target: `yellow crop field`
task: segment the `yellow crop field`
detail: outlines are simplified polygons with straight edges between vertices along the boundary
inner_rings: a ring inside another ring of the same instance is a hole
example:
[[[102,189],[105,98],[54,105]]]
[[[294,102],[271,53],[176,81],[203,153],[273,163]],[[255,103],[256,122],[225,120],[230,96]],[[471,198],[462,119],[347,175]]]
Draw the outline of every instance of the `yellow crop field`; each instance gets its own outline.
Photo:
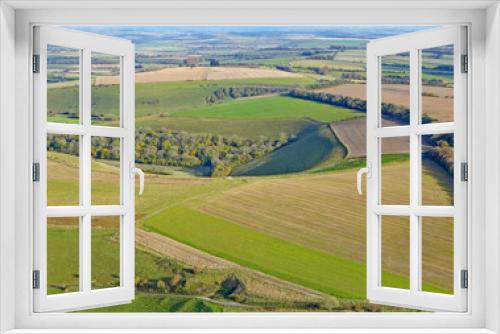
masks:
[[[160,70],[147,72],[141,72],[136,74],[136,83],[149,83],[164,82],[187,81],[209,81],[220,80],[243,79],[268,78],[285,78],[302,77],[302,75],[295,73],[266,68],[227,67],[177,67],[173,68],[165,68]],[[95,85],[105,85],[118,84],[119,80],[119,76],[100,76],[95,78]]]

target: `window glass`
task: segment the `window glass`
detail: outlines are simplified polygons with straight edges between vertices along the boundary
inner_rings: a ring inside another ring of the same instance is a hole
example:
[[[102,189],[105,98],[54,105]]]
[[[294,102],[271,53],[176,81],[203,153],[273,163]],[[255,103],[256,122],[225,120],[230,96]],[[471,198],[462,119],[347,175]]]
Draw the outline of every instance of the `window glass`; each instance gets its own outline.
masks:
[[[110,55],[94,52],[92,52],[91,60],[92,64],[92,105],[91,114],[92,124],[97,125],[116,126],[120,126],[121,108],[120,88],[121,86],[121,61],[119,56]]]
[[[92,254],[91,259],[91,283],[92,289],[99,289],[120,286],[120,216],[105,216],[103,217],[92,217],[91,226],[91,250]]]
[[[422,205],[453,205],[454,191],[454,134],[440,134],[438,135],[426,135],[421,137],[421,152],[422,173],[421,177],[422,189]]]
[[[454,75],[454,48],[452,44],[440,47],[421,50],[421,79],[422,91],[421,93],[422,109],[421,123],[442,122],[451,122],[454,120],[453,113],[453,108],[454,102],[453,97]]]
[[[80,50],[63,47],[62,46],[48,45],[47,50],[47,119],[49,122],[68,123],[79,123],[80,117]]]
[[[388,205],[408,205],[410,198],[410,167],[409,144],[409,137],[391,137],[389,138],[381,138],[380,142],[381,158],[380,156],[381,170],[380,174],[381,190],[381,204]]]
[[[454,238],[453,218],[445,217],[421,217],[421,224],[422,246],[422,289],[423,291],[453,294]]]
[[[47,293],[50,295],[79,291],[79,226],[80,217],[65,217],[63,218],[47,218]]]
[[[108,137],[92,137],[91,152],[92,156],[91,169],[91,187],[92,205],[117,205],[121,204],[120,181],[120,139]]]
[[[382,274],[381,285],[387,287],[409,289],[409,267],[410,245],[409,239],[410,237],[410,222],[409,217],[391,216],[380,217],[381,229],[381,270]]]
[[[73,135],[61,135],[49,134],[47,137],[47,206],[74,205],[80,205],[80,188],[79,184],[80,172],[80,162],[79,155],[80,137]]]
[[[410,125],[410,113],[409,109],[410,103],[410,59],[409,52],[399,54],[380,57],[381,85],[381,89],[380,93],[381,101],[380,109],[381,115],[381,126],[387,126]]]

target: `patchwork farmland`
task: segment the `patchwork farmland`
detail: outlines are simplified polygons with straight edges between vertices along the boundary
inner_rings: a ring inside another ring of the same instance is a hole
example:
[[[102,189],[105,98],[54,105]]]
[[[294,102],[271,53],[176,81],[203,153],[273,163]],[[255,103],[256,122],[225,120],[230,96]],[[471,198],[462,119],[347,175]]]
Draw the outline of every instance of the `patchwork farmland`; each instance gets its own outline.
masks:
[[[366,145],[365,72],[365,45],[369,39],[402,31],[382,27],[379,34],[344,38],[327,38],[313,28],[312,38],[275,31],[268,35],[257,31],[235,33],[224,30],[204,33],[185,30],[180,35],[165,28],[170,38],[158,38],[157,31],[128,31],[126,35],[137,43],[136,88],[136,162],[146,173],[146,188],[143,196],[136,196],[136,297],[131,304],[92,310],[99,312],[200,312],[345,311],[368,312],[405,310],[368,303],[366,299],[366,209],[364,197],[357,194],[355,177],[358,169],[365,165]],[[59,218],[49,221],[49,292],[55,294],[78,290],[78,223],[71,219]],[[56,135],[48,137],[48,205],[74,205],[78,203],[79,144],[77,136]],[[452,293],[453,223],[430,219],[423,227],[423,290],[444,293]],[[453,199],[453,181],[448,169],[452,162],[453,140],[448,137],[429,138],[426,149],[434,153],[423,156],[422,199],[434,205],[448,205]],[[116,218],[94,217],[92,224],[92,287],[101,288],[119,284],[119,232]],[[404,217],[383,217],[383,285],[407,289],[409,273],[408,225]],[[92,138],[92,204],[117,204],[118,198],[120,143],[109,138]],[[48,120],[55,122],[78,122],[78,88],[74,66],[65,54],[56,54],[49,84],[48,101]],[[427,83],[423,98],[426,113],[438,121],[451,121],[452,91],[449,73],[445,71],[449,54],[444,51],[426,55],[425,72]],[[101,58],[92,77],[92,123],[114,127],[119,124],[119,93],[117,67]],[[381,161],[384,200],[398,203],[408,197],[409,187],[408,139],[398,139],[385,144]],[[390,83],[384,97],[391,112],[384,116],[384,126],[402,125],[407,114],[403,83]],[[120,36],[122,31],[109,31]],[[393,64],[398,69],[400,59]]]

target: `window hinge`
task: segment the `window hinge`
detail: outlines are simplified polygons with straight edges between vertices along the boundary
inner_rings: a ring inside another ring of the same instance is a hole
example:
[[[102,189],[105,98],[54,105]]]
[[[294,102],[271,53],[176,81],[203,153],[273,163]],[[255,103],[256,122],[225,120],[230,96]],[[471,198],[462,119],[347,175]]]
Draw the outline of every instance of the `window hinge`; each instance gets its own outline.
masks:
[[[461,57],[461,72],[464,73],[468,73],[468,56],[467,54],[463,54]]]
[[[40,271],[38,270],[33,270],[32,285],[33,289],[39,289],[40,287]]]
[[[462,162],[461,165],[461,181],[468,181],[468,173],[469,175],[468,168],[468,163],[464,162]]]
[[[40,71],[40,55],[35,55],[37,54],[33,55],[33,67],[32,69],[33,73],[39,73]]]
[[[461,288],[463,289],[467,289],[468,287],[468,270],[462,270],[461,273]]]
[[[38,163],[33,163],[32,172],[33,181],[36,182],[40,181],[40,164]]]

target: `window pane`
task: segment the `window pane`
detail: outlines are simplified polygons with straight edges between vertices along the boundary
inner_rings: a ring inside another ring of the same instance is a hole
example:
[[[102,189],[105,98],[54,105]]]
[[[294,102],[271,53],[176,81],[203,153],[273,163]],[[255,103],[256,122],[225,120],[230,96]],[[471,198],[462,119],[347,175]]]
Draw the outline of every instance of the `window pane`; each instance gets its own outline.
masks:
[[[453,205],[454,201],[454,186],[453,182],[454,154],[454,134],[441,134],[439,135],[428,135],[422,136],[422,181],[422,205]]]
[[[453,294],[454,240],[454,231],[453,218],[447,217],[421,217],[422,253],[422,291],[445,293],[448,294]]]
[[[120,139],[108,137],[92,137],[92,163],[91,168],[92,172],[92,189],[91,193],[93,205],[117,205],[121,204],[120,193]]]
[[[55,294],[79,291],[79,217],[66,217],[62,218],[47,218],[47,288],[48,294]]]
[[[449,122],[453,121],[453,90],[454,68],[454,48],[452,44],[445,46],[421,50],[421,69],[422,91],[422,123],[439,122]]]
[[[410,63],[409,52],[405,52],[397,55],[382,56],[380,60],[381,68],[381,90],[380,94],[381,98],[381,126],[410,125],[410,119],[409,111],[410,101]]]
[[[121,64],[119,56],[108,55],[100,53],[92,52],[92,95],[92,106],[91,110],[92,124],[97,125],[116,126],[120,126],[120,96]]]
[[[382,155],[381,160],[380,176],[381,180],[381,204],[402,205],[409,205],[409,181],[410,171],[409,148],[409,137],[393,137],[391,138],[381,138],[380,141]]]
[[[80,111],[80,91],[79,87],[80,83],[80,50],[52,45],[48,45],[47,50],[47,119],[49,122],[72,123],[78,123]]]
[[[382,286],[398,288],[409,289],[409,262],[410,246],[409,242],[410,234],[410,222],[409,217],[395,216],[384,216],[379,218],[381,219],[381,233],[382,237],[381,258]]]
[[[47,206],[76,205],[80,205],[79,186],[79,136],[73,135],[55,135],[49,134],[47,137]]]
[[[92,289],[99,289],[120,286],[120,217],[116,216],[110,216],[108,217],[92,217],[91,246],[91,269]]]

